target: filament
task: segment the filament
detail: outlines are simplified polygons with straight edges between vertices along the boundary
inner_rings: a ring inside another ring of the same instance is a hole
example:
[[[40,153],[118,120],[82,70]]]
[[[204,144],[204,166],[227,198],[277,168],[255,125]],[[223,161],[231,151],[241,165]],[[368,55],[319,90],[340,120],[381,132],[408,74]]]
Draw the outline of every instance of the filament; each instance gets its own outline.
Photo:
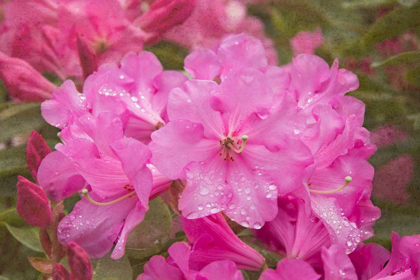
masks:
[[[322,194],[331,194],[336,193],[342,190],[347,187],[350,182],[352,181],[352,177],[350,176],[346,176],[345,179],[345,183],[343,185],[336,189],[332,190],[319,190],[309,189],[310,192]]]
[[[105,206],[114,204],[125,199],[130,197],[131,196],[137,192],[134,191],[129,193],[121,197],[109,202],[103,202],[105,203],[99,202],[98,202],[94,200],[89,196],[88,191],[87,189],[83,189],[82,192],[84,196],[85,196],[88,201],[95,205],[101,206]]]
[[[239,149],[238,149],[231,144],[232,143],[227,144],[228,147],[235,152],[239,154],[244,150],[246,142],[247,141],[249,137],[247,135],[243,135],[242,137],[241,135],[242,141],[242,143]]]

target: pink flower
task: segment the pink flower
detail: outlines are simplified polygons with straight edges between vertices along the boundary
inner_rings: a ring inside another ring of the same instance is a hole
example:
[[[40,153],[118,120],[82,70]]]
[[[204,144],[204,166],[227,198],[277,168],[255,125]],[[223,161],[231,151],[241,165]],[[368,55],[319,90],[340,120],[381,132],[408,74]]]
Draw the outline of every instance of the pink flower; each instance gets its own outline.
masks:
[[[267,249],[275,252],[286,258],[298,259],[309,264],[317,271],[322,271],[323,267],[321,256],[321,249],[325,246],[329,246],[331,242],[329,234],[322,221],[313,214],[302,199],[291,196],[286,196],[278,199],[279,212],[274,220],[265,224],[260,230],[253,230],[254,235],[267,246]]]
[[[0,52],[0,78],[4,83],[13,100],[17,101],[38,102],[51,98],[53,92],[56,88],[56,86],[50,82],[39,73],[29,64],[25,61],[17,58],[12,58]]]
[[[315,53],[315,49],[322,45],[324,40],[322,35],[322,31],[319,27],[313,32],[307,31],[303,31],[299,32],[291,39],[290,44],[292,48],[294,55],[296,56],[300,54],[313,54]]]
[[[65,145],[59,144],[55,147],[59,152],[54,152],[49,155],[58,154],[58,158],[44,158],[54,171],[54,163],[64,158],[72,164],[74,175],[86,180],[86,185],[82,184],[74,186],[72,178],[67,179],[71,182],[70,188],[68,185],[61,186],[53,183],[47,186],[50,192],[69,195],[83,188],[91,189],[88,196],[77,203],[72,212],[61,221],[58,230],[59,241],[64,244],[74,241],[83,247],[92,257],[100,257],[107,253],[113,245],[114,241],[118,241],[111,257],[118,258],[124,254],[124,244],[130,230],[142,221],[145,213],[148,209],[148,203],[152,188],[152,172],[146,165],[151,155],[147,147],[138,141],[131,138],[123,138],[121,120],[108,112],[103,112],[96,118],[85,116],[78,120],[78,125],[84,133],[84,137],[71,139]],[[43,177],[53,176],[58,171],[48,173]]]
[[[190,220],[182,217],[182,225],[188,239],[193,246],[193,249],[190,256],[189,267],[195,270],[200,270],[214,261],[221,261],[226,260],[233,261],[238,268],[249,270],[260,270],[264,262],[264,258],[256,251],[247,245],[241,240],[236,235],[229,226],[221,213],[198,219]]]
[[[29,225],[37,227],[44,227],[48,226],[52,218],[52,214],[50,204],[46,195],[44,191],[37,185],[20,176],[18,177],[17,192],[17,204],[16,208],[18,213]]]
[[[370,279],[381,271],[386,263],[390,257],[390,252],[379,244],[371,243],[365,244],[361,243],[357,249],[352,253],[349,256],[355,268],[357,273],[358,279],[363,280]]]
[[[265,222],[273,220],[277,213],[277,194],[287,193],[301,186],[301,180],[304,170],[312,161],[309,152],[301,142],[296,140],[297,136],[294,131],[305,127],[305,116],[297,109],[295,101],[285,95],[274,95],[270,85],[266,83],[262,72],[249,68],[242,68],[231,72],[220,85],[211,81],[197,80],[187,81],[182,88],[173,89],[169,97],[168,108],[169,124],[153,133],[150,147],[153,153],[152,161],[161,173],[170,179],[187,178],[187,185],[179,201],[179,208],[184,216],[193,219],[224,211],[225,214],[245,227],[261,228]]]
[[[173,28],[164,35],[165,39],[179,44],[192,50],[196,50],[208,48],[213,48],[217,46],[223,38],[231,34],[245,33],[255,37],[261,40],[269,58],[269,63],[273,65],[277,64],[277,54],[273,42],[264,35],[264,27],[262,23],[259,19],[246,15],[246,8],[244,4],[237,1],[231,0],[226,1],[222,0],[209,1],[203,0],[196,0],[196,6],[190,17],[182,24]]]
[[[336,104],[337,100],[348,92],[356,90],[359,86],[359,82],[356,76],[348,70],[338,68],[338,60],[335,60],[330,70],[329,65],[321,58],[314,55],[302,54],[294,58],[289,70],[291,79],[290,89],[291,93],[295,96],[299,106],[309,112],[315,105],[322,104]]]
[[[191,250],[191,247],[187,244],[183,242],[177,242],[168,249],[169,255],[168,259],[165,260],[162,256],[153,256],[148,263],[144,266],[144,273],[138,276],[137,280],[153,280],[168,279],[181,280],[185,279],[192,280],[194,279],[199,280],[244,280],[241,271],[236,267],[235,263],[229,260],[214,261],[199,270],[192,269],[189,264],[189,260],[194,249]]]
[[[51,149],[50,149],[45,141],[42,136],[35,131],[32,131],[28,141],[25,154],[27,162],[28,167],[31,173],[31,174],[35,181],[37,180],[37,176],[38,170],[42,160],[49,154],[51,153]]]
[[[264,270],[259,280],[287,280],[291,279],[300,280],[315,280],[320,279],[321,275],[319,275],[314,271],[310,265],[303,261],[295,259],[284,259],[278,262],[276,270],[270,269]]]
[[[324,280],[357,280],[358,278],[354,267],[349,257],[347,256],[345,247],[338,245],[333,245],[327,249],[326,247],[322,248],[322,259],[324,263],[324,273],[325,271]]]
[[[350,257],[356,269],[357,274],[361,280],[368,279],[374,280],[379,279],[418,279],[420,274],[419,268],[420,260],[420,235],[406,236],[402,238],[396,233],[394,231],[391,235],[392,246],[392,250],[391,254],[385,249],[379,245],[373,244],[369,244],[362,246],[355,251]]]
[[[58,89],[54,92],[53,99],[44,102],[41,107],[43,116],[50,124],[62,129],[61,138],[65,141],[77,134],[77,127],[72,126],[77,119],[86,114],[95,116],[104,111],[111,111],[118,115],[123,121],[125,135],[139,140],[146,144],[150,142],[150,134],[157,129],[164,125],[167,121],[166,105],[168,98],[169,91],[183,83],[187,78],[181,73],[174,71],[164,71],[156,56],[149,52],[141,52],[138,56],[130,52],[123,57],[120,68],[113,64],[104,65],[95,73],[87,78],[84,84],[83,93],[79,93],[71,81],[67,81]]]

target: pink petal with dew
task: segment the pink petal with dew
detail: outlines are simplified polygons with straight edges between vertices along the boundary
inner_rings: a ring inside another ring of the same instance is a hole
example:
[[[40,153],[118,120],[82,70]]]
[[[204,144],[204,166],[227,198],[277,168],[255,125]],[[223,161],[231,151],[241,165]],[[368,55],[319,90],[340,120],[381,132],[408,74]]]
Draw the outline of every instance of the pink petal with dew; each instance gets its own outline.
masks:
[[[184,178],[184,167],[191,162],[197,162],[205,160],[217,154],[218,152],[219,141],[211,140],[205,138],[203,125],[184,120],[170,121],[166,126],[151,134],[153,142],[149,146],[153,155],[152,162],[162,174],[173,180],[180,178]]]
[[[324,279],[327,280],[357,280],[358,278],[354,267],[350,259],[347,255],[344,247],[339,245],[333,245],[327,249],[326,247],[322,248],[322,254],[321,252],[322,259],[324,263],[324,274],[325,272]]]

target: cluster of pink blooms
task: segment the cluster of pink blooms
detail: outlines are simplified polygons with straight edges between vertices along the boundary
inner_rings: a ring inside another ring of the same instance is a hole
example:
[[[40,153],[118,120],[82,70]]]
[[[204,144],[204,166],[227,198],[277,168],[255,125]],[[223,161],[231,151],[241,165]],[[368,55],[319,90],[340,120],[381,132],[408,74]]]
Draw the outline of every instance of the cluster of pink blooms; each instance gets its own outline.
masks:
[[[80,92],[72,81],[65,81],[41,107],[44,120],[59,129],[62,142],[51,152],[37,133],[30,138],[27,155],[30,169],[39,186],[21,178],[18,187],[18,211],[31,225],[43,227],[52,220],[47,197],[58,202],[78,192],[82,197],[71,212],[61,220],[57,228],[58,239],[64,245],[78,243],[92,258],[100,258],[112,250],[111,258],[118,259],[124,255],[127,238],[131,230],[143,221],[150,200],[167,191],[174,180],[182,187],[177,209],[182,214],[182,227],[189,242],[178,242],[169,247],[169,257],[153,256],[137,279],[244,279],[240,269],[255,271],[264,270],[259,279],[419,279],[420,236],[402,237],[392,234],[392,254],[379,245],[362,243],[373,235],[372,225],[380,216],[380,211],[370,200],[374,170],[367,160],[377,149],[370,141],[370,133],[363,126],[365,105],[359,100],[345,94],[358,88],[359,82],[354,74],[339,67],[337,60],[330,66],[319,57],[309,54],[297,55],[291,64],[281,67],[271,66],[263,43],[254,37],[242,34],[228,36],[216,47],[194,51],[184,59],[187,76],[178,71],[164,71],[158,59],[151,52],[127,53],[118,64],[104,64],[86,79]],[[263,256],[236,236],[226,220],[230,220],[250,229],[263,248],[282,256],[276,270],[268,269]],[[37,210],[48,214],[35,216],[26,205],[38,205]]]
[[[153,45],[161,40],[172,42],[192,50],[204,48],[217,48],[220,39],[231,33],[247,33],[262,40],[273,65],[278,62],[273,42],[264,35],[264,26],[260,20],[247,15],[245,3],[235,0],[64,0],[10,0],[0,2],[0,77],[4,82],[11,97],[14,101],[42,101],[50,98],[56,86],[42,75],[46,73],[62,81],[72,79],[79,88],[86,77],[96,71],[99,66],[106,63],[119,61],[129,51],[138,52],[145,46]]]

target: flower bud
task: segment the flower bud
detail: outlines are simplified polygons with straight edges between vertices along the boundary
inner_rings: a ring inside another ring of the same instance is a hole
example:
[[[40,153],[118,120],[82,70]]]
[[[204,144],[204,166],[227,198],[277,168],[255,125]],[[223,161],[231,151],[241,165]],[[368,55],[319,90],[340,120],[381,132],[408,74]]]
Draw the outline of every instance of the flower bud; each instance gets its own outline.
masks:
[[[37,180],[37,172],[42,160],[51,152],[51,150],[45,141],[42,136],[35,131],[32,131],[27,144],[25,156],[26,154],[27,165],[34,179]]]
[[[0,78],[4,83],[12,99],[16,101],[38,102],[43,101],[52,97],[52,93],[55,89],[57,87],[45,78],[29,64],[26,61],[16,58],[9,57],[0,51]]]
[[[78,36],[77,39],[77,44],[79,55],[79,57],[83,72],[83,76],[85,79],[90,75],[97,70],[98,66],[97,57],[95,52],[93,48],[92,47],[83,36]]]
[[[39,227],[44,227],[50,224],[52,218],[52,214],[49,201],[45,193],[42,188],[35,184],[29,181],[23,177],[19,176],[17,186],[17,204],[16,208],[18,213],[29,225]]]
[[[53,271],[52,275],[52,279],[55,280],[71,280],[72,278],[70,273],[64,266],[60,264],[56,264]]]
[[[92,279],[92,265],[89,256],[83,248],[78,245],[74,242],[69,242],[68,247],[68,262],[70,266],[73,279],[85,279],[87,280]]]
[[[195,0],[156,0],[150,7],[148,11],[147,11],[133,23],[138,26],[142,29],[147,32],[153,32],[162,33],[166,31],[174,26],[182,23],[189,17],[193,10],[195,5]]]

